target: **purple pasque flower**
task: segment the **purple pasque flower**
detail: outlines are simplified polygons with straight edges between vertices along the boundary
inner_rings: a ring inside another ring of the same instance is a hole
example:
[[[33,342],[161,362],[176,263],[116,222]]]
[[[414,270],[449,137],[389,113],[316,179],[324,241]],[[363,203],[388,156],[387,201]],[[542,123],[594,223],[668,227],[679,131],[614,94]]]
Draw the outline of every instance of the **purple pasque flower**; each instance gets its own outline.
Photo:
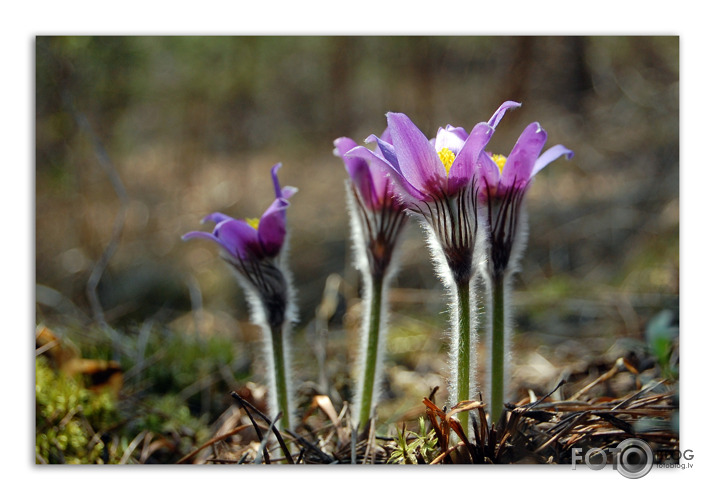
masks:
[[[371,158],[365,158],[346,156],[348,152],[359,146],[354,140],[343,136],[334,141],[335,148],[334,154],[343,160],[351,181],[357,190],[367,209],[374,211],[380,211],[387,209],[394,211],[402,211],[404,207],[400,203],[393,183],[388,177],[384,169]],[[379,139],[389,144],[391,140],[387,129]],[[379,158],[383,158],[381,153],[378,149],[375,154]]]
[[[440,248],[455,280],[462,281],[470,279],[473,272],[472,261],[478,230],[477,207],[478,174],[477,161],[506,111],[521,105],[510,100],[502,104],[487,122],[479,122],[468,134],[464,128],[449,125],[439,129],[435,138],[430,141],[405,114],[388,112],[387,119],[390,142],[372,135],[365,141],[378,143],[378,150],[374,152],[362,146],[350,150],[345,156],[372,162],[392,179],[402,202],[408,211],[419,215],[433,236],[432,245]]]
[[[501,155],[482,152],[479,157],[479,201],[484,207],[490,236],[491,252],[488,264],[492,275],[502,275],[508,268],[513,248],[520,246],[521,235],[520,220],[521,204],[533,177],[546,166],[562,156],[571,159],[574,153],[562,145],[554,146],[540,154],[547,140],[548,135],[538,122],[533,122],[525,128],[508,157]]]
[[[282,325],[286,312],[289,287],[284,271],[280,269],[279,257],[286,238],[286,210],[289,205],[288,199],[297,192],[297,188],[289,187],[281,188],[276,174],[282,164],[278,163],[272,167],[271,172],[275,194],[275,199],[259,219],[235,219],[227,215],[216,212],[205,217],[202,222],[211,221],[216,224],[212,232],[192,231],[182,236],[183,240],[198,238],[211,240],[219,244],[223,250],[224,258],[239,274],[243,283],[250,286],[252,290],[257,293],[264,307],[270,326]]]
[[[290,203],[286,200],[296,193],[297,189],[292,187],[281,188],[276,173],[282,164],[278,163],[272,167],[271,173],[274,185],[275,199],[259,219],[247,219],[239,220],[218,212],[206,216],[201,222],[211,221],[216,224],[212,233],[195,231],[186,234],[181,238],[185,240],[196,238],[208,239],[216,242],[227,252],[230,258],[241,261],[257,260],[276,257],[279,253],[284,243],[286,232],[286,217],[285,212]]]
[[[469,134],[464,128],[449,125],[439,129],[435,138],[429,141],[407,116],[401,113],[387,113],[389,142],[372,134],[365,142],[377,142],[379,149],[379,154],[363,147],[349,152],[347,156],[367,159],[372,156],[382,160],[378,165],[387,166],[394,174],[393,179],[407,201],[417,200],[422,202],[431,201],[435,198],[454,196],[461,190],[475,181],[478,156],[491,138],[497,125],[508,110],[521,105],[512,101],[507,101],[501,105],[488,122],[477,123]]]
[[[406,223],[407,217],[394,185],[385,171],[375,158],[380,158],[382,154],[378,149],[374,158],[346,157],[347,152],[359,146],[351,138],[341,137],[334,141],[335,148],[334,154],[342,159],[350,178],[346,183],[348,192],[348,201],[353,227],[353,236],[359,261],[365,256],[372,276],[382,276],[386,273],[391,262],[394,250],[402,230]],[[387,143],[390,141],[389,133],[386,131],[380,139]],[[363,256],[361,248],[366,249]]]

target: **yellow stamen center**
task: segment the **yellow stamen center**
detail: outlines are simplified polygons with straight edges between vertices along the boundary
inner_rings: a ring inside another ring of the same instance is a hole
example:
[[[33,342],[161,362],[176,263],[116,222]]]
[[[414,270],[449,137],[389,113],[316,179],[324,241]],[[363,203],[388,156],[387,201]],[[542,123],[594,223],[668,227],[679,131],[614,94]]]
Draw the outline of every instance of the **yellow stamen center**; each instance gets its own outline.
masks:
[[[259,223],[259,219],[257,218],[247,218],[246,221],[250,226],[257,230],[258,230]]]
[[[456,156],[452,151],[447,148],[442,148],[438,153],[439,158],[445,167],[447,175],[448,175]]]
[[[502,173],[507,160],[507,159],[504,155],[498,154],[492,154],[492,159],[496,164],[499,168],[500,174]]]

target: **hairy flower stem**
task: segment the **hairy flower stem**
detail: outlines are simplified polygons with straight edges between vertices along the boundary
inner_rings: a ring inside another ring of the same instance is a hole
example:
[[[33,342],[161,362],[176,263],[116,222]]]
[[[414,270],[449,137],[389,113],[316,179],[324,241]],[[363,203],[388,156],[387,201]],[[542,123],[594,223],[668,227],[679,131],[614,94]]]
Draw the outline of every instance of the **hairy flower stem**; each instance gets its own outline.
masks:
[[[372,289],[369,313],[366,317],[369,322],[367,334],[367,344],[365,348],[365,358],[359,416],[359,426],[362,428],[367,425],[371,416],[373,404],[373,397],[376,380],[377,370],[376,370],[378,354],[382,309],[382,299],[384,291],[384,276],[372,276]]]
[[[271,326],[271,334],[274,370],[275,392],[279,411],[283,413],[279,423],[279,428],[284,429],[291,429],[291,415],[286,374],[286,360],[284,352],[284,338],[282,329],[282,325]]]
[[[457,365],[456,404],[461,401],[470,400],[470,384],[472,376],[472,369],[470,361],[471,357],[471,323],[470,280],[462,280],[462,282],[456,284],[456,309],[454,312],[457,316],[456,326],[458,330],[456,333],[457,351]],[[468,433],[468,412],[461,412],[458,416],[463,429]]]
[[[494,424],[498,423],[503,410],[504,394],[505,352],[505,291],[504,274],[500,273],[492,277],[491,288],[491,321],[492,325],[491,340],[491,395],[490,397],[492,420]]]

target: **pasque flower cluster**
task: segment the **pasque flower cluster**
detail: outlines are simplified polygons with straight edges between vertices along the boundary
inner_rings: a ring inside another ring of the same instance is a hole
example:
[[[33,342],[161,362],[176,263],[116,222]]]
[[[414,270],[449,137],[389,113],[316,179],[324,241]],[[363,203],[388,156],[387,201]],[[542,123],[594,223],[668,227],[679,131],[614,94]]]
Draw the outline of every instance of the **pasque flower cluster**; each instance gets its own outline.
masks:
[[[526,215],[523,200],[536,173],[560,157],[572,158],[573,152],[559,144],[541,153],[547,141],[547,133],[536,121],[525,128],[507,157],[487,151],[489,143],[507,112],[521,106],[520,102],[506,101],[486,120],[468,129],[449,125],[439,128],[431,140],[403,113],[387,113],[387,128],[380,136],[370,135],[362,146],[346,136],[334,140],[334,154],[341,159],[348,174],[346,190],[355,263],[363,279],[364,300],[360,351],[355,369],[355,390],[351,409],[354,426],[364,428],[374,420],[379,394],[389,313],[388,291],[398,267],[400,239],[409,216],[417,220],[424,230],[436,271],[450,295],[450,356],[449,405],[478,398],[478,388],[487,402],[492,422],[498,423],[507,400],[511,333],[510,295],[512,278],[526,245]],[[219,244],[224,260],[234,269],[251,305],[252,320],[262,327],[269,375],[269,410],[275,414],[282,412],[281,427],[292,428],[293,402],[290,338],[297,315],[290,273],[285,262],[286,233],[286,211],[296,188],[280,186],[277,175],[280,163],[271,169],[275,197],[259,219],[237,219],[215,212],[203,219],[214,223],[213,232],[188,232],[183,239],[204,238]],[[477,380],[476,360],[477,344],[481,330],[485,333],[488,364],[486,380]],[[478,308],[483,305],[486,311],[486,325],[477,325]],[[468,414],[459,413],[462,426],[468,428]]]
[[[464,128],[449,125],[439,129],[433,139],[428,139],[405,114],[387,113],[387,140],[370,135],[365,142],[378,144],[375,152],[362,145],[346,152],[344,157],[368,160],[391,181],[405,210],[417,218],[425,230],[437,273],[451,293],[451,358],[450,403],[454,405],[461,401],[476,399],[477,281],[481,277],[491,298],[487,305],[489,323],[486,328],[492,368],[487,384],[493,388],[487,396],[494,421],[500,417],[504,395],[505,360],[504,341],[509,339],[508,306],[504,306],[505,294],[508,302],[508,278],[515,269],[518,255],[525,244],[522,201],[533,176],[548,164],[561,156],[571,157],[574,153],[559,144],[540,154],[547,138],[545,130],[536,122],[527,126],[508,157],[487,153],[486,148],[506,112],[521,105],[509,100],[498,108],[488,121],[477,123],[468,134]],[[467,424],[467,414],[461,414],[462,424]]]

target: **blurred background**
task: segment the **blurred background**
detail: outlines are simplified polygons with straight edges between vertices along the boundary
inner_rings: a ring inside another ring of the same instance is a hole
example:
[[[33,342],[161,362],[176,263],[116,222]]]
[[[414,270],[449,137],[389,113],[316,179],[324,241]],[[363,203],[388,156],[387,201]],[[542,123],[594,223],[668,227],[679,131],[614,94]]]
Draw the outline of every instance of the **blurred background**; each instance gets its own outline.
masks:
[[[677,325],[679,288],[679,40],[671,37],[37,37],[36,42],[36,238],[37,322],[76,345],[82,355],[117,361],[135,394],[176,389],[195,415],[208,413],[212,422],[227,404],[225,386],[261,380],[258,333],[250,326],[243,294],[210,241],[181,242],[181,234],[202,228],[200,219],[215,210],[240,218],[260,216],[273,199],[269,167],[282,161],[281,184],[299,187],[289,210],[291,264],[298,292],[301,320],[296,330],[296,370],[307,391],[329,392],[337,407],[350,393],[349,373],[359,301],[360,280],[351,263],[342,162],[331,154],[335,137],[350,136],[359,143],[370,134],[383,132],[386,111],[405,112],[430,137],[446,123],[467,128],[487,119],[504,99],[524,103],[506,116],[490,144],[491,151],[507,154],[526,124],[537,120],[549,133],[548,147],[561,143],[576,152],[572,161],[558,160],[537,176],[527,197],[530,230],[528,246],[515,285],[515,385],[544,391],[589,356],[617,357],[641,347],[650,319],[667,310],[670,325]],[[434,277],[420,230],[412,225],[404,242],[402,267],[392,297],[394,320],[388,344],[387,403],[381,411],[389,421],[416,411],[432,386],[444,386],[447,317],[443,287]],[[187,360],[169,353],[177,341],[199,343]],[[169,360],[169,374],[148,371],[157,359]],[[205,361],[213,348],[227,357],[219,364]]]

